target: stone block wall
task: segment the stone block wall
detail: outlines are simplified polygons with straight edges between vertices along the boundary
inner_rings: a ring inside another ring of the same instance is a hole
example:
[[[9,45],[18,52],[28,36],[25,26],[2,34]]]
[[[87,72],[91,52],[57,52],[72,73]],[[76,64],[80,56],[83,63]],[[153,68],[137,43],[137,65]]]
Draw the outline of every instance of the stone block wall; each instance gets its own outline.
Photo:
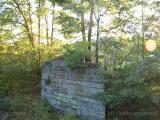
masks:
[[[101,102],[94,99],[93,98],[94,95],[100,92],[104,92],[104,86],[101,82],[100,75],[100,68],[98,67],[88,67],[87,69],[83,70],[71,70],[65,66],[64,61],[63,59],[57,59],[55,60],[49,61],[45,63],[42,69],[41,93],[41,96],[47,99],[48,101],[52,106],[65,112],[73,112],[85,119],[88,120],[105,120],[105,107]]]

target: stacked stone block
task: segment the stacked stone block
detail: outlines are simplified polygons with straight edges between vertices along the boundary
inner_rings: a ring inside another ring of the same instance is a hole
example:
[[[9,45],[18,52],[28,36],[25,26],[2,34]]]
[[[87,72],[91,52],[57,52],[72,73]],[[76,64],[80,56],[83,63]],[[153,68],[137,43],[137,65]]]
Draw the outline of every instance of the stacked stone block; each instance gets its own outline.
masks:
[[[42,97],[46,98],[48,101],[52,106],[65,112],[73,112],[85,119],[88,120],[104,120],[105,118],[105,107],[101,102],[94,99],[93,96],[98,93],[104,91],[104,86],[101,81],[100,76],[100,68],[98,67],[89,67],[85,69],[81,70],[71,70],[65,66],[64,61],[63,59],[57,59],[55,60],[49,61],[45,63],[42,69],[42,70],[41,93]]]

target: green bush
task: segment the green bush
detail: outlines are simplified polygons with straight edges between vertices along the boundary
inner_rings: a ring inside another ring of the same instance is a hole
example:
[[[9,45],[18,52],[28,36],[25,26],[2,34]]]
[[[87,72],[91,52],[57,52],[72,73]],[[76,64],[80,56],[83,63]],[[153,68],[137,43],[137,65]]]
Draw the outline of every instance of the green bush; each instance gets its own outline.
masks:
[[[120,71],[113,71],[112,75],[109,75],[110,82],[106,82],[106,91],[97,95],[99,96],[95,98],[97,98],[101,100],[111,109],[115,111],[127,111],[132,112],[159,111],[160,107],[160,59],[157,57],[147,57],[149,58],[145,58],[145,60],[141,61],[135,65],[127,67],[125,67]]]
[[[43,99],[39,97],[37,98],[36,98],[35,102],[33,104],[32,110],[31,111],[34,116],[36,113],[36,117],[40,120],[50,120],[48,113],[53,112],[52,109],[53,111],[52,107],[48,104],[48,102]]]
[[[16,94],[12,99],[10,96],[9,100],[10,98],[11,111],[16,112],[22,111],[25,112],[29,110],[27,102],[31,99],[31,97],[26,95],[18,94]]]
[[[87,66],[87,62],[86,64],[85,59],[90,57],[91,55],[91,54],[87,47],[88,45],[88,43],[86,42],[77,42],[75,43],[70,45],[66,45],[64,46],[65,50],[65,64],[72,69],[82,68],[86,68]]]
[[[10,106],[11,108],[10,103],[8,98],[4,96],[4,94],[0,92],[0,111],[6,111],[4,112],[10,111]]]

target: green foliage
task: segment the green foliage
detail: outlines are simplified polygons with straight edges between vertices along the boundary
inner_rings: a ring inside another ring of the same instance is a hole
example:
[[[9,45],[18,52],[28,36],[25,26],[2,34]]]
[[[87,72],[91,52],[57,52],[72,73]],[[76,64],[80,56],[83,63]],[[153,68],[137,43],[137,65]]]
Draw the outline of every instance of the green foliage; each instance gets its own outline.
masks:
[[[158,56],[156,57],[157,56],[153,57],[149,57],[133,66],[128,67],[124,67],[122,70],[118,71],[113,71],[112,75],[111,76],[113,77],[109,77],[110,81],[106,83],[106,92],[99,94],[99,99],[100,99],[105,102],[107,106],[111,109],[113,109],[116,111],[155,111],[159,109],[160,107],[160,98],[159,100],[160,92],[160,85],[159,87],[160,82],[159,77],[160,79],[160,60]]]
[[[50,116],[46,113],[48,113],[53,111],[52,107],[48,104],[48,102],[40,98],[37,98],[34,103],[33,106],[32,110],[33,114],[36,114],[38,118],[36,119],[42,120],[46,120],[47,119],[48,120]],[[54,119],[56,119],[55,117]]]
[[[85,68],[87,67],[87,63],[85,63],[85,58],[87,58],[91,56],[91,54],[87,48],[87,43],[85,42],[77,42],[75,43],[70,45],[66,45],[64,46],[65,52],[65,64],[72,69],[81,68]]]
[[[56,4],[57,3],[61,5],[69,1],[70,0],[49,0],[54,4]]]
[[[44,62],[47,60],[52,59],[53,59],[62,55],[63,55],[63,47],[65,44],[65,42],[61,41],[54,41],[56,42],[52,43],[52,45],[47,46],[44,44],[42,45],[40,49],[41,51],[42,56],[41,57],[41,61]]]
[[[16,119],[20,119],[24,118],[34,120],[34,119],[39,120],[79,120],[75,114],[71,113],[65,113],[64,115],[60,112],[52,108],[46,100],[47,99],[42,99],[41,97],[37,97],[33,98],[34,97],[18,94],[13,98],[5,98],[5,96],[4,95],[0,95],[0,110],[4,111],[21,112],[27,113],[26,116],[22,116],[16,115],[13,117]]]
[[[9,99],[6,97],[5,96],[1,91],[0,93],[0,111],[5,111],[6,112],[10,110],[10,106]]]
[[[14,93],[12,92],[17,92],[19,89],[22,82],[18,75],[15,77],[16,73],[11,73],[7,72],[9,73],[4,73],[0,74],[0,78],[1,76],[0,81],[0,91],[3,91],[7,93],[8,95],[10,92]]]
[[[31,97],[20,94],[17,93],[16,96],[15,94],[13,98],[10,97],[9,100],[11,107],[11,111],[14,112],[26,112],[28,110],[27,101],[31,99],[29,98]]]
[[[27,113],[23,115],[25,116],[16,115],[15,114],[14,119],[20,119],[24,118],[34,120],[34,119],[41,120],[59,120],[62,115],[57,111],[52,108],[48,103],[47,101],[39,97],[34,98],[30,96],[26,95],[17,94],[14,98],[8,98],[2,99],[1,97],[0,101],[3,103],[0,103],[0,110],[8,112],[8,111],[15,112],[22,112]]]
[[[71,38],[73,35],[73,33],[77,33],[80,32],[81,28],[80,30],[81,26],[80,28],[80,20],[79,19],[67,14],[68,13],[62,12],[61,11],[59,18],[58,23],[61,23],[63,27],[61,30],[61,33],[67,38]]]

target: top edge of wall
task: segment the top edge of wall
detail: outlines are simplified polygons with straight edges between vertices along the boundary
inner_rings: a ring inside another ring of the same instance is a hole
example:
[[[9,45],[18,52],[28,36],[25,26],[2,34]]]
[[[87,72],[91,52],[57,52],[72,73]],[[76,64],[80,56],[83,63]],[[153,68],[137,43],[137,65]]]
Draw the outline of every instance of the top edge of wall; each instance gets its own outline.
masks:
[[[47,61],[46,60],[42,66],[42,70],[45,65],[50,65],[52,62],[57,61],[64,61],[65,59],[65,57],[63,56],[59,56],[61,57],[57,57],[53,59]],[[96,63],[85,63],[87,64],[87,68],[96,68],[100,67],[100,65]]]

